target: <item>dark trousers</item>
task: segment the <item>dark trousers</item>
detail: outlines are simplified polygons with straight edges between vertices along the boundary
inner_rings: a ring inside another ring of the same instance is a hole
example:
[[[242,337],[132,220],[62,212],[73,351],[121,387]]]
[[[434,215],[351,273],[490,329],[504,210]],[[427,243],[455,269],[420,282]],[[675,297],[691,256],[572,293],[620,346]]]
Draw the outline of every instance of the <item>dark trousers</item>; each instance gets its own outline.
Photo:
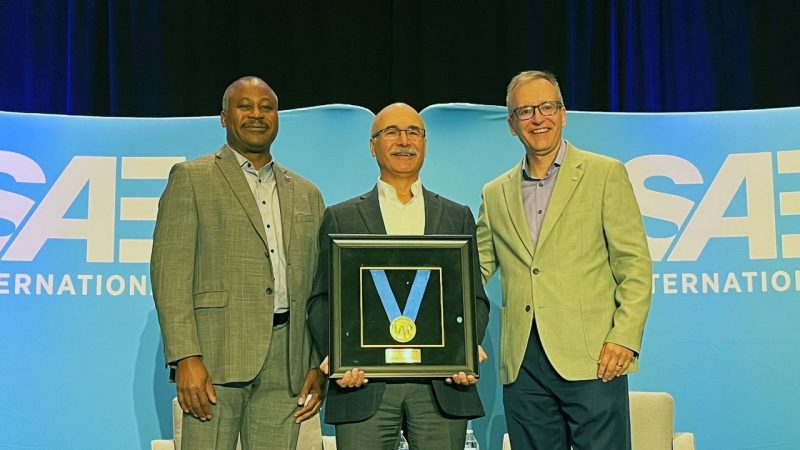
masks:
[[[570,446],[575,450],[599,449],[604,450],[631,450],[630,420],[627,377],[623,376],[606,383],[599,379],[580,381],[567,381],[558,374],[548,360],[540,341],[537,330],[534,324],[518,378],[512,383],[504,386],[503,393],[505,412],[511,446],[516,450],[569,450]]]
[[[430,383],[387,383],[380,406],[375,414],[364,421],[340,424],[336,424],[336,436],[337,448],[341,450],[393,450],[397,448],[400,429],[404,427],[410,450],[464,450],[467,419],[445,417],[439,409]]]

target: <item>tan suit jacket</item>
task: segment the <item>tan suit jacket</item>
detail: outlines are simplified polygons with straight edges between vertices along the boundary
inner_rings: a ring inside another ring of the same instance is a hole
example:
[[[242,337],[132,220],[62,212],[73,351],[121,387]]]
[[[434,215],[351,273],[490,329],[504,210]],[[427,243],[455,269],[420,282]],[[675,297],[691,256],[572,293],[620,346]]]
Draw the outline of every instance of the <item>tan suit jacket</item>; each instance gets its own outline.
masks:
[[[189,356],[200,354],[214,384],[251,381],[260,372],[270,346],[274,303],[274,282],[264,224],[254,198],[233,151],[224,145],[219,152],[173,166],[166,189],[160,201],[153,242],[151,269],[154,298],[163,335],[166,361],[170,364]],[[318,232],[324,207],[322,196],[315,186],[298,175],[276,164],[275,171],[286,260],[288,297],[290,302],[289,373],[293,393],[299,392],[310,363],[310,340],[305,321],[306,307],[318,258]]]
[[[640,211],[623,163],[610,158],[580,150],[569,143],[545,215],[537,243],[532,242],[522,202],[521,185],[521,163],[484,186],[477,230],[478,248],[484,282],[488,281],[497,269],[501,270],[502,304],[500,315],[500,377],[503,384],[511,383],[517,378],[528,343],[533,318],[549,360],[561,376],[568,380],[596,379],[598,359],[604,342],[613,342],[639,352],[651,297],[652,268]],[[634,359],[627,372],[636,371],[639,367]]]

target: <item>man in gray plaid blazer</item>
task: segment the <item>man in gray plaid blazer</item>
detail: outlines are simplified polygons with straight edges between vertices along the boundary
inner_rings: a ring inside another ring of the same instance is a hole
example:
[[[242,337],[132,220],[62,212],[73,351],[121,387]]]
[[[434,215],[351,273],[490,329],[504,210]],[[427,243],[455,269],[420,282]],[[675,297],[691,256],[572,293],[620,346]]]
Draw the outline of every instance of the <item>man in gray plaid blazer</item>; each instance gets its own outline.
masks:
[[[278,132],[278,100],[273,90],[259,77],[243,77],[230,85],[223,96],[221,122],[227,133],[227,143],[215,153],[174,166],[161,199],[154,235],[151,268],[154,298],[161,327],[167,364],[172,368],[178,399],[184,412],[183,449],[234,449],[240,433],[243,449],[295,448],[300,422],[316,414],[322,405],[324,375],[316,368],[310,368],[311,346],[305,320],[306,306],[318,258],[318,232],[324,207],[320,191],[311,183],[273,161],[270,148]]]

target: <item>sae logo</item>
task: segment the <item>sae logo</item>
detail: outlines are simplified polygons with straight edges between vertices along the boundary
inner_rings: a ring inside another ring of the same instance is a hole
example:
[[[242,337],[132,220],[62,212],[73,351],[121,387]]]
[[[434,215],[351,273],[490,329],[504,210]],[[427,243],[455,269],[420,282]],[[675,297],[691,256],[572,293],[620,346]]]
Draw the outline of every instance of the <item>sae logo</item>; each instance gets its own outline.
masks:
[[[170,169],[175,163],[183,161],[184,157],[120,157],[74,156],[55,180],[47,180],[41,166],[28,156],[10,151],[0,150],[0,172],[11,177],[18,184],[43,184],[49,186],[43,198],[33,199],[12,191],[0,189],[0,223],[5,222],[0,228],[0,261],[33,261],[49,240],[58,239],[81,240],[85,242],[87,263],[149,263],[152,242],[148,239],[117,239],[116,233],[116,221],[155,221],[158,197],[117,197],[118,164],[121,170],[119,180],[166,180]],[[68,219],[68,213],[84,190],[86,194],[85,217]],[[117,243],[119,247],[118,255],[114,255]],[[116,206],[119,199],[119,212]]]
[[[645,220],[650,227],[648,241],[654,265],[652,292],[665,295],[742,294],[761,292],[789,293],[800,291],[800,271],[795,264],[781,266],[793,258],[800,258],[800,237],[797,218],[776,219],[783,217],[800,215],[800,186],[797,182],[800,171],[800,150],[729,154],[709,183],[695,165],[683,158],[672,155],[645,155],[630,160],[626,166]],[[700,185],[702,194],[699,201],[671,193],[690,185]],[[711,239],[724,239],[724,245],[717,245],[714,252],[709,250]],[[659,235],[652,236],[657,228]],[[661,190],[651,187],[657,184]],[[746,257],[742,251],[746,245]]]
[[[672,224],[679,232],[667,237],[647,237],[653,261],[698,261],[711,238],[747,238],[749,259],[753,260],[800,257],[800,233],[778,233],[775,215],[784,216],[800,215],[800,191],[780,190],[778,186],[787,185],[779,178],[800,172],[800,150],[777,151],[776,158],[769,152],[730,154],[722,164],[699,202],[677,195],[647,188],[647,180],[654,177],[666,177],[675,185],[703,185],[707,182],[697,167],[687,160],[673,155],[647,155],[635,158],[626,164],[643,216]],[[740,215],[726,214],[740,191],[744,194],[745,212]]]
[[[147,270],[152,244],[149,238],[120,238],[121,232],[137,229],[139,236],[150,235],[157,213],[158,197],[132,196],[119,196],[120,184],[138,180],[166,180],[171,167],[186,158],[173,157],[73,156],[56,177],[48,179],[40,165],[27,155],[0,149],[0,177],[13,179],[11,190],[6,189],[7,183],[0,186],[0,296],[147,297],[152,296]],[[46,251],[49,245],[55,247],[65,241],[75,241],[76,246],[70,246],[68,251]],[[42,185],[43,196],[34,198],[28,193],[34,185]],[[131,192],[128,185],[125,192]]]

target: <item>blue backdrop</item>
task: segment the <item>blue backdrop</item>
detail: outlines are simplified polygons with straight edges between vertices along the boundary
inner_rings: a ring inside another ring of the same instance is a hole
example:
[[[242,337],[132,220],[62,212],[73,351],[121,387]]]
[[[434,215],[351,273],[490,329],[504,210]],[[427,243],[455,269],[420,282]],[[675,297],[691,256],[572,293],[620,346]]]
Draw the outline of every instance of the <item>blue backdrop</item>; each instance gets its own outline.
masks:
[[[170,400],[175,394],[164,369],[159,330],[151,297],[147,261],[157,202],[172,163],[213,151],[225,141],[217,117],[157,119],[73,117],[0,112],[0,386],[0,448],[100,449],[147,449],[150,440],[171,435]],[[654,296],[641,357],[641,372],[631,377],[632,390],[669,391],[676,399],[676,430],[694,432],[700,449],[800,449],[797,377],[800,373],[800,336],[792,328],[800,310],[800,136],[796,132],[800,108],[770,110],[679,114],[569,113],[566,136],[574,145],[625,160],[642,209],[655,263]],[[477,215],[482,185],[520,160],[523,148],[508,131],[503,107],[450,104],[430,106],[422,113],[428,128],[428,156],[422,175],[426,187],[470,206]],[[281,132],[272,150],[277,160],[316,182],[329,205],[369,190],[379,175],[367,145],[372,113],[354,106],[331,105],[281,112]],[[473,423],[483,448],[499,449],[505,426],[496,369],[497,307],[484,345],[490,356],[479,384],[488,416]],[[496,278],[487,288],[494,307],[501,301]]]

